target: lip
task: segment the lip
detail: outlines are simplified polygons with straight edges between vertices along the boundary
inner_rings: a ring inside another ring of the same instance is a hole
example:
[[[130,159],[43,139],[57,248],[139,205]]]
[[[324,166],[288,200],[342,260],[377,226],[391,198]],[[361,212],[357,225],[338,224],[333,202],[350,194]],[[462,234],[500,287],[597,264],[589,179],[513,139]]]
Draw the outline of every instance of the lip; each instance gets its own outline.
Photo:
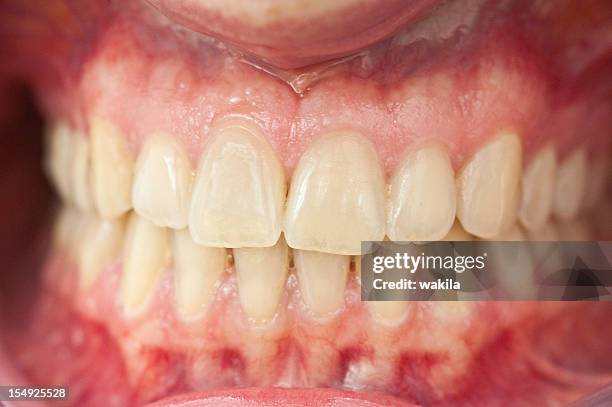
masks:
[[[148,405],[150,407],[239,407],[280,406],[302,407],[300,406],[359,407],[395,406],[400,407],[414,407],[418,405],[393,397],[375,393],[363,393],[352,391],[323,388],[243,388],[241,389],[223,389],[198,393],[188,393],[170,398]]]

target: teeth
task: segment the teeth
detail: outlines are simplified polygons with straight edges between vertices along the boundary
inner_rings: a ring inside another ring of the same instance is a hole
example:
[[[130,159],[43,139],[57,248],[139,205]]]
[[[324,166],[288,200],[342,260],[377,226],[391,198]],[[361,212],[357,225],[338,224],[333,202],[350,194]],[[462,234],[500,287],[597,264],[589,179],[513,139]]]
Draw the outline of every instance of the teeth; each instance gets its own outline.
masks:
[[[455,220],[451,228],[445,237],[440,240],[445,241],[470,241],[474,240],[474,237],[466,232],[463,228],[458,220]]]
[[[80,284],[83,289],[89,288],[96,280],[103,268],[116,259],[120,252],[123,243],[125,222],[123,218],[115,220],[92,219],[89,223],[84,236],[79,258]]]
[[[73,160],[73,136],[70,129],[65,123],[57,122],[49,130],[47,137],[47,145],[45,163],[45,167],[59,194],[64,201],[69,201],[70,191],[71,190],[70,167]]]
[[[281,298],[288,271],[288,248],[282,236],[275,246],[267,248],[239,248],[233,250],[235,265],[238,281],[240,300],[245,313],[250,317],[259,322],[264,322],[273,318]]]
[[[482,238],[490,238],[501,234],[515,222],[519,197],[522,159],[521,142],[516,134],[504,134],[480,149],[461,171],[457,180],[457,215],[466,231]]]
[[[318,316],[324,316],[334,313],[342,308],[344,304],[344,297],[347,278],[350,267],[350,256],[332,254],[310,251],[296,250],[294,253],[294,260],[297,271],[297,276],[299,281],[302,298],[308,309]]]
[[[409,154],[404,160],[401,166],[391,181],[390,192],[389,211],[387,221],[387,234],[392,241],[434,241],[443,238],[452,226],[455,215],[456,201],[454,174],[450,160],[445,150],[437,146],[430,146]]]
[[[286,210],[285,223],[285,232],[288,243],[291,247],[306,250],[313,250],[338,254],[359,254],[361,241],[374,240],[382,240],[385,234],[384,205],[384,182],[375,151],[369,143],[356,133],[350,132],[336,132],[315,141],[302,157],[294,172]]]
[[[533,231],[529,230],[528,233],[528,240],[533,241],[559,241],[560,239],[559,234],[553,222],[549,221],[543,226],[537,230]]]
[[[559,234],[562,241],[590,241],[592,237],[591,229],[586,221],[577,219],[571,221],[558,223]]]
[[[132,213],[129,222],[126,237],[126,243],[124,249],[123,271],[121,291],[123,305],[127,314],[133,314],[142,308],[146,301],[153,291],[160,274],[168,263],[170,251],[170,240],[166,229],[154,226],[151,222]]]
[[[190,199],[191,180],[192,172],[188,158],[180,146],[169,137],[160,135],[151,137],[144,146],[137,162],[132,193],[132,200],[135,211],[141,216],[153,222],[155,225],[181,229],[187,227],[187,216]]]
[[[526,237],[524,233],[518,225],[515,225],[500,235],[495,237],[487,240],[498,241],[525,241]]]
[[[131,195],[133,171],[133,160],[123,136],[116,127],[106,120],[95,117],[90,121],[92,165],[92,191],[97,210],[103,218],[116,218],[127,212],[131,207]]]
[[[555,188],[556,172],[557,165],[555,151],[549,146],[542,149],[531,162],[523,176],[522,185],[522,199],[519,211],[519,217],[523,226],[531,230],[536,230],[542,227],[546,222],[550,216]]]
[[[175,296],[177,311],[184,320],[191,320],[196,319],[202,315],[209,303],[213,300],[216,290],[216,285],[225,268],[226,250],[222,248],[211,248],[202,246],[195,243],[187,230],[174,231],[173,238],[173,246],[175,277]]]
[[[584,194],[586,181],[587,161],[586,152],[583,148],[579,148],[572,153],[559,167],[553,203],[553,210],[558,219],[562,221],[568,221],[574,218],[578,214]]]
[[[592,161],[592,164],[589,173],[589,181],[586,188],[584,203],[585,208],[592,209],[600,202],[605,190],[607,183],[610,178],[610,158],[607,156],[600,156]]]
[[[195,184],[189,220],[189,228],[193,238],[196,242],[207,246],[236,248],[245,246],[258,247],[274,245],[280,236],[282,211],[286,192],[286,186],[283,170],[275,154],[264,138],[244,126],[233,125],[218,129],[211,139],[202,157]]]
[[[92,208],[92,201],[90,189],[90,160],[89,143],[86,137],[80,133],[73,135],[73,143],[72,172],[70,173],[72,177],[71,187],[72,191],[71,195],[77,207],[84,211],[87,211]]]

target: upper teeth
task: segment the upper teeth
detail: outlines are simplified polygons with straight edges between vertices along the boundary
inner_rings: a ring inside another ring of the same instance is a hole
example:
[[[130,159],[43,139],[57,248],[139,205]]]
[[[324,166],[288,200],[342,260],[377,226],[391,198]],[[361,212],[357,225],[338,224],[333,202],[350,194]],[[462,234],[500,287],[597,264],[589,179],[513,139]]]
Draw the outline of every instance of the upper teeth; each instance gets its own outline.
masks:
[[[482,238],[494,238],[510,230],[518,216],[523,226],[532,231],[542,228],[552,213],[564,221],[575,218],[580,210],[588,163],[585,148],[578,149],[561,162],[557,172],[555,149],[548,145],[535,155],[522,176],[522,151],[520,138],[514,133],[502,133],[480,149],[455,176],[447,150],[438,145],[425,145],[412,151],[404,157],[386,188],[376,152],[370,142],[354,130],[332,132],[317,139],[302,156],[293,174],[288,196],[283,168],[266,138],[250,122],[226,121],[214,129],[201,157],[194,180],[193,168],[183,147],[171,135],[155,134],[147,140],[135,164],[123,134],[109,121],[95,117],[90,122],[91,141],[61,122],[52,128],[46,165],[62,197],[84,209],[90,208],[92,199],[100,216],[110,220],[119,217],[131,209],[157,226],[178,229],[188,227],[194,242],[210,247],[269,247],[275,245],[283,231],[290,248],[348,255],[359,254],[361,240],[381,240],[386,236],[393,240],[425,241],[442,239],[450,230],[456,215],[467,232]],[[595,161],[595,185],[587,190],[590,201],[596,201],[605,180],[605,160]]]

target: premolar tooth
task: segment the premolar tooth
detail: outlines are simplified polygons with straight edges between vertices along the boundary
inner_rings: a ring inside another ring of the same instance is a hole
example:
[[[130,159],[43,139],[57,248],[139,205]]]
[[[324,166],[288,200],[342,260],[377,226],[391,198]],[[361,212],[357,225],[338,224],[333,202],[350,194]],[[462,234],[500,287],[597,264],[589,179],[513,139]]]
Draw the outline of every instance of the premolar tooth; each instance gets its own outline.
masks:
[[[325,316],[334,313],[342,308],[344,304],[344,298],[347,278],[350,267],[350,256],[339,255],[312,251],[294,250],[294,262],[296,267],[302,298],[308,309],[318,316]]]
[[[77,207],[84,211],[89,210],[92,206],[92,200],[90,188],[90,153],[89,142],[85,135],[81,134],[74,134],[73,139],[73,158],[71,176],[72,197]]]
[[[521,142],[516,134],[509,133],[501,135],[478,151],[461,171],[457,179],[457,215],[466,231],[482,238],[489,238],[499,235],[509,228],[516,220],[520,186],[522,158]]]
[[[288,248],[282,236],[274,247],[262,248],[239,248],[233,250],[235,265],[238,281],[240,300],[245,313],[250,317],[259,322],[268,321],[274,317],[284,288],[288,270]]]
[[[587,160],[585,148],[578,148],[561,163],[559,167],[553,203],[553,210],[557,218],[562,221],[568,221],[574,218],[578,214],[584,195],[587,172]]]
[[[229,125],[215,130],[202,156],[195,183],[189,218],[189,228],[193,239],[200,244],[217,247],[265,247],[274,245],[280,236],[283,204],[286,194],[286,184],[282,167],[274,152],[263,136],[242,125]]]
[[[390,185],[389,208],[387,219],[387,234],[392,241],[431,241],[438,240],[444,237],[452,226],[455,215],[456,203],[456,198],[453,169],[449,157],[445,150],[438,146],[428,146],[411,153],[406,157],[393,178]]]
[[[97,210],[103,218],[116,218],[127,212],[131,207],[131,195],[133,172],[133,161],[128,147],[124,137],[116,127],[106,120],[94,116],[90,122],[92,165],[92,191]]]
[[[122,217],[116,220],[92,219],[87,227],[79,259],[80,283],[82,288],[87,289],[93,284],[104,267],[117,258],[123,244],[125,221]]]
[[[132,193],[132,200],[135,211],[141,216],[151,221],[157,226],[181,229],[187,227],[187,218],[190,201],[192,171],[188,158],[180,145],[167,136],[163,135],[153,135],[145,144],[137,162]]]
[[[549,218],[551,213],[555,187],[557,163],[555,152],[552,147],[548,146],[540,151],[533,159],[527,168],[523,176],[522,183],[522,198],[519,213],[519,218],[524,227],[530,230],[537,230],[543,226]]]
[[[216,285],[225,268],[226,252],[225,248],[212,248],[199,245],[194,242],[187,230],[176,230],[173,235],[173,246],[175,277],[175,300],[178,314],[185,320],[193,320],[202,315],[209,303],[213,300],[216,290]]]
[[[610,181],[610,160],[609,156],[601,156],[592,160],[592,164],[589,173],[589,181],[586,187],[584,205],[586,209],[593,209],[601,200],[608,182]]]
[[[123,304],[127,314],[132,314],[141,309],[154,288],[160,274],[168,263],[170,251],[170,243],[167,229],[158,227],[149,221],[132,213],[128,226],[125,243],[121,292]]]
[[[315,141],[302,156],[294,172],[290,189],[285,217],[285,234],[289,245],[294,248],[349,255],[360,253],[361,241],[382,240],[385,234],[384,204],[384,179],[374,150],[370,143],[357,133],[346,131],[331,133]]]

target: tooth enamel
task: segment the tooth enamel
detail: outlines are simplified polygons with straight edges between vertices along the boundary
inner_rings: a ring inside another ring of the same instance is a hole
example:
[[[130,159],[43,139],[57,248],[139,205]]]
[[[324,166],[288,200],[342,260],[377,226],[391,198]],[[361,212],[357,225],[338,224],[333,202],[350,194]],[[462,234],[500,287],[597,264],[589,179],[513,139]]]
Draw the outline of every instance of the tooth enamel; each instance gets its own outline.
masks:
[[[69,127],[64,122],[58,122],[53,124],[48,131],[45,164],[46,169],[56,189],[61,197],[65,201],[69,201],[71,187],[70,168],[73,161],[73,136]]]
[[[536,230],[542,227],[550,217],[555,187],[556,173],[557,164],[556,159],[556,155],[552,147],[549,146],[542,149],[533,159],[527,168],[523,176],[522,183],[522,199],[519,211],[519,218],[524,227],[530,230]]]
[[[347,255],[360,253],[361,241],[374,240],[382,240],[385,234],[384,204],[384,182],[382,173],[374,150],[369,142],[356,133],[347,131],[332,133],[315,141],[302,156],[294,172],[290,189],[285,217],[285,234],[289,245],[294,248]]]
[[[588,241],[592,240],[592,236],[591,229],[586,221],[580,219],[576,219],[571,221],[566,222],[562,222],[558,224],[558,229],[561,241]]]
[[[458,220],[455,220],[451,228],[445,237],[440,240],[445,241],[470,241],[474,240],[474,237],[466,232],[463,228]]]
[[[201,316],[214,297],[217,283],[225,268],[226,252],[225,248],[212,248],[199,245],[194,242],[187,230],[176,230],[173,235],[173,247],[175,278],[175,299],[178,314],[185,320],[194,320]]]
[[[553,222],[549,221],[539,229],[534,231],[528,231],[528,240],[533,241],[559,241],[560,237],[556,227]]]
[[[146,143],[137,161],[132,194],[132,200],[135,211],[141,216],[151,221],[157,226],[181,229],[187,227],[187,217],[190,201],[190,193],[192,172],[188,158],[180,145],[167,136],[161,135],[153,135]]]
[[[467,232],[482,238],[489,238],[499,235],[509,228],[516,220],[520,186],[522,153],[520,140],[516,134],[503,134],[479,150],[464,167],[457,178],[457,215],[463,226]]]
[[[131,195],[133,171],[133,161],[124,137],[114,125],[103,119],[93,117],[90,123],[92,172],[92,191],[95,204],[100,215],[105,218],[116,218],[127,212],[131,207]]]
[[[562,221],[568,221],[574,218],[578,214],[584,195],[586,181],[587,161],[586,152],[583,148],[579,148],[566,158],[559,166],[553,204],[553,210],[557,218]]]
[[[248,316],[259,322],[263,322],[273,318],[280,300],[288,273],[288,248],[282,236],[276,246],[264,248],[238,248],[233,250],[234,260],[238,283],[240,299],[243,309]]]
[[[394,176],[390,184],[389,207],[387,219],[387,234],[392,241],[434,241],[443,238],[452,226],[455,215],[456,203],[456,198],[453,169],[448,155],[444,149],[438,146],[429,146],[411,153],[407,156]]]
[[[342,308],[344,304],[344,297],[347,278],[350,267],[350,256],[331,254],[312,251],[294,250],[294,262],[296,267],[302,298],[308,309],[318,316],[324,316],[334,313]]]
[[[73,135],[73,158],[71,176],[72,196],[73,200],[77,207],[84,211],[88,211],[92,206],[92,201],[90,189],[90,158],[89,143],[85,135],[79,134]]]
[[[193,240],[200,244],[216,247],[265,247],[274,245],[280,236],[282,211],[286,192],[286,185],[282,167],[271,147],[263,137],[245,126],[231,125],[219,128],[214,132],[202,156],[195,184],[189,218],[189,227]]]
[[[125,222],[123,217],[115,220],[93,219],[89,222],[83,241],[79,258],[80,284],[81,288],[86,289],[90,287],[96,280],[103,268],[116,259],[120,253],[123,242]]]
[[[122,302],[127,314],[134,314],[142,307],[154,290],[158,277],[168,263],[170,252],[170,241],[167,229],[157,227],[147,220],[132,213],[129,222],[125,241],[124,252],[123,271],[121,289]]]
[[[586,187],[586,190],[584,202],[584,207],[587,209],[592,209],[600,202],[605,190],[607,183],[610,179],[610,160],[609,156],[599,156],[592,161],[589,172],[589,181]]]

